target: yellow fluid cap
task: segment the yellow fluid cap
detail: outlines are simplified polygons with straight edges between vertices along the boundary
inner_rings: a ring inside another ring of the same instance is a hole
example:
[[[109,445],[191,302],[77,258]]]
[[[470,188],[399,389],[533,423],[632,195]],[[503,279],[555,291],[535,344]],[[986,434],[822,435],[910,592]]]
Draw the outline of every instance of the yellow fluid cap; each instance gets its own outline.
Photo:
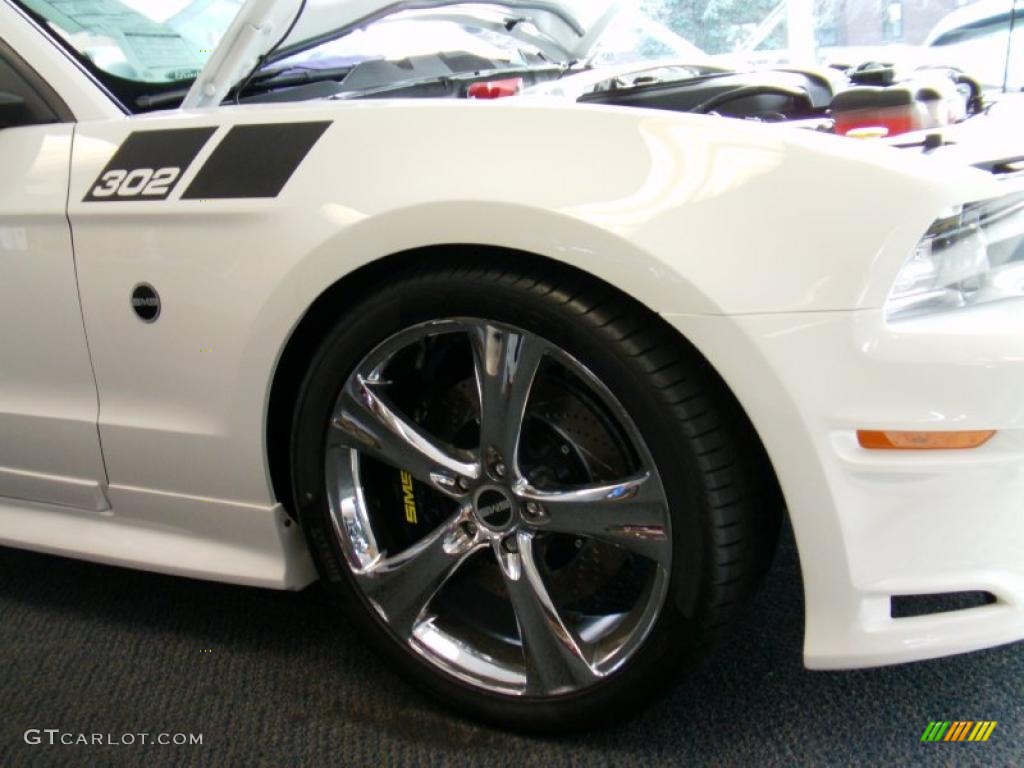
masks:
[[[845,136],[857,139],[879,139],[887,137],[889,133],[889,129],[882,126],[868,126],[853,129],[847,132]]]

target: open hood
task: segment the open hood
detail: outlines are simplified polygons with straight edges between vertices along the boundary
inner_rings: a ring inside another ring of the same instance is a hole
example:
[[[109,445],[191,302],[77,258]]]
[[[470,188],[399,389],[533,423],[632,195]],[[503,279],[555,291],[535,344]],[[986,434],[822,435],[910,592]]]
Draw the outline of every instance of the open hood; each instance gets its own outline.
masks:
[[[232,87],[251,72],[265,56],[266,64],[284,58],[392,15],[407,11],[439,11],[458,19],[459,15],[478,19],[489,14],[503,27],[510,20],[531,22],[517,25],[514,33],[533,44],[558,50],[571,58],[586,58],[608,26],[626,4],[620,0],[513,0],[469,2],[454,0],[338,0],[297,0],[247,0],[195,82],[181,107],[186,109],[217,106],[226,98]]]

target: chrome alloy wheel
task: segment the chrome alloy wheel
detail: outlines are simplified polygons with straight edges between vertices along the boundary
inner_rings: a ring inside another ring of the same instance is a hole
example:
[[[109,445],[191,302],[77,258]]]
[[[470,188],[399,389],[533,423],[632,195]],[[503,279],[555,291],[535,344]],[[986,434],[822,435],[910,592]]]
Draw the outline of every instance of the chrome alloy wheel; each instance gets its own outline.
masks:
[[[403,330],[374,348],[346,378],[326,432],[326,482],[333,528],[359,591],[394,635],[425,660],[471,686],[507,695],[550,696],[585,689],[618,669],[636,653],[661,614],[673,559],[670,515],[662,483],[649,450],[622,404],[585,366],[551,342],[517,328],[476,318],[428,322]]]

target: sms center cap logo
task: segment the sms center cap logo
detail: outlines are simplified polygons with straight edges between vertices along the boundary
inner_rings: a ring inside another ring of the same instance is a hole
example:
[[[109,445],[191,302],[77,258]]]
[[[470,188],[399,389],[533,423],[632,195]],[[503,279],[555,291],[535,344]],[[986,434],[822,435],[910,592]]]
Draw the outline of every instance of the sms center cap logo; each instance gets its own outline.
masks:
[[[494,487],[482,488],[476,497],[475,506],[476,516],[482,524],[493,530],[500,530],[509,526],[513,521],[514,504],[511,498],[504,490]]]

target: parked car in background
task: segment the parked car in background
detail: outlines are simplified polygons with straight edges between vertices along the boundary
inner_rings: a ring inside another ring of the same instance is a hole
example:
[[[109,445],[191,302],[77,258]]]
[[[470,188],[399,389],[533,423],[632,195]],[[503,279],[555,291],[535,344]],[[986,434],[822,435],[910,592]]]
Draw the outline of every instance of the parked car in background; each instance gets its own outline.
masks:
[[[982,0],[955,11],[939,22],[929,34],[924,44],[923,63],[953,65],[977,78],[985,87],[996,88],[1006,87],[1019,91],[1024,85],[1024,0]]]

